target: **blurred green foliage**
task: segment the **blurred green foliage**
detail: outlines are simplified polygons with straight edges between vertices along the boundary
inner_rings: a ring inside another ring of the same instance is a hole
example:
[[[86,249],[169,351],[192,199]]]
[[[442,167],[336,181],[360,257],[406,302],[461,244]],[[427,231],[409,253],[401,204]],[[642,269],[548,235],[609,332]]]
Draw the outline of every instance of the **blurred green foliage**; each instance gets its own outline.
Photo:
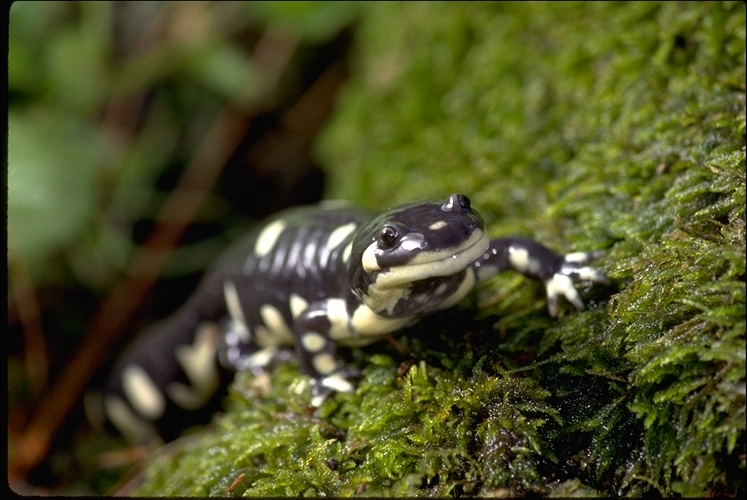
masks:
[[[348,24],[359,8],[357,3],[297,2],[236,2],[223,5],[213,3],[133,4],[110,2],[15,2],[10,11],[8,68],[9,100],[8,216],[12,233],[11,260],[22,256],[37,285],[60,280],[72,264],[75,279],[102,291],[125,269],[136,246],[127,233],[138,219],[152,219],[166,194],[156,189],[156,180],[175,162],[191,156],[199,138],[221,105],[242,109],[274,100],[280,90],[269,96],[261,94],[265,75],[237,41],[268,26],[305,43],[326,42]],[[126,114],[143,103],[139,99],[154,99],[144,123],[135,123],[135,134],[117,119],[139,120],[144,118]],[[217,213],[203,209],[203,218],[225,214],[225,202],[214,196],[209,205],[219,208]],[[213,247],[194,249],[203,255],[214,253]]]
[[[351,351],[354,363],[364,371],[355,394],[336,394],[314,413],[307,405],[308,383],[292,364],[276,368],[268,379],[241,374],[232,387],[225,414],[206,429],[150,458],[140,495],[388,496],[393,495],[577,496],[661,494],[667,496],[745,495],[745,6],[741,3],[377,3],[335,6],[322,2],[310,4],[265,4],[257,10],[265,21],[297,29],[300,37],[323,38],[353,19],[358,24],[353,76],[317,149],[330,174],[329,197],[351,199],[378,209],[414,199],[464,192],[487,220],[492,235],[527,234],[563,251],[607,249],[601,264],[616,286],[582,289],[589,310],[548,318],[540,287],[511,274],[491,280],[464,306],[431,318],[398,338],[400,349],[384,344]],[[24,18],[29,48],[14,54],[14,30],[11,26],[11,107],[23,102],[24,112],[11,119],[11,140],[34,153],[31,103],[48,98],[45,81],[55,66],[40,52],[52,36],[85,37],[99,31],[81,21],[75,36],[55,33],[56,8],[46,4],[46,16]],[[159,59],[142,62],[142,81],[191,75],[190,86],[208,83],[215,93],[241,103],[248,95],[230,91],[251,72],[225,54],[182,74],[165,63],[175,55],[166,51]],[[132,169],[168,157],[179,142],[153,122],[153,132],[130,150]],[[81,208],[53,243],[42,228],[44,245],[60,245],[94,217]],[[24,209],[14,193],[34,191],[32,181],[9,177],[9,215]],[[94,158],[109,139],[95,133],[70,154]],[[86,116],[85,99],[98,99],[95,87],[58,108]],[[49,139],[50,154],[35,151],[50,167],[65,154]],[[177,120],[198,108],[188,107],[163,119]],[[81,7],[82,20],[105,7]],[[190,90],[181,87],[176,94],[189,103]],[[88,74],[107,74],[111,69],[87,69]],[[33,63],[13,70],[24,59]]]
[[[257,2],[254,7],[259,18],[268,25],[288,31],[305,40],[312,42],[321,42],[329,40],[342,29],[353,23],[365,8],[360,2],[298,1],[292,1],[276,2],[270,1],[268,2]]]

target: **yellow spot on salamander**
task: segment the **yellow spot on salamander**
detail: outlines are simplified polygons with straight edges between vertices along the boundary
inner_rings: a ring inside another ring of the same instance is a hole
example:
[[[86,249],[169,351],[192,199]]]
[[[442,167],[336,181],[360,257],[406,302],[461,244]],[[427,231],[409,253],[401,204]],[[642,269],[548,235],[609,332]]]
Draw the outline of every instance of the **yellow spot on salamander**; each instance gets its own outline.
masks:
[[[123,371],[122,376],[122,384],[123,390],[128,400],[135,410],[141,415],[151,420],[156,420],[162,416],[165,410],[166,401],[163,395],[147,373],[140,365],[128,365]]]
[[[271,251],[287,224],[284,220],[280,219],[267,225],[261,232],[257,238],[254,250],[255,255],[260,258],[266,255]]]

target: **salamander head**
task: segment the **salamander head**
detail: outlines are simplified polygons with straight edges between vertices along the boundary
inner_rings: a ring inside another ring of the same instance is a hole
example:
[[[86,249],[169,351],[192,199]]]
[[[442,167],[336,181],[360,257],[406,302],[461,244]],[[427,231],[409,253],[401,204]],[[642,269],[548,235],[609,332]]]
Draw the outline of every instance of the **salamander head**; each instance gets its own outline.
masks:
[[[350,260],[350,277],[353,290],[375,312],[389,316],[402,316],[421,313],[433,309],[446,300],[452,298],[463,279],[464,271],[485,252],[489,244],[482,217],[471,208],[469,199],[465,195],[453,194],[444,201],[426,201],[399,206],[385,212],[361,229],[354,242]]]

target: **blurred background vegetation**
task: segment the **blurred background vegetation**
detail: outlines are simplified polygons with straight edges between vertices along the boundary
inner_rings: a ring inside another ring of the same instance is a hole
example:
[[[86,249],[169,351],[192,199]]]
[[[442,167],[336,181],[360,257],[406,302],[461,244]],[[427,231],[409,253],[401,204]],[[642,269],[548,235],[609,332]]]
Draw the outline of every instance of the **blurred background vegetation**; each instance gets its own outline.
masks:
[[[8,141],[8,399],[9,477],[14,490],[24,493],[104,493],[119,490],[134,462],[158,464],[145,494],[405,494],[588,494],[731,495],[744,493],[745,453],[745,11],[743,3],[626,3],[68,2],[16,2],[10,10]],[[619,288],[583,290],[591,309],[550,321],[539,289],[510,274],[487,283],[470,311],[437,318],[401,342],[424,363],[412,368],[395,351],[355,350],[356,363],[367,367],[359,394],[333,399],[327,407],[319,423],[280,385],[293,384],[298,374],[281,368],[271,397],[247,408],[241,388],[229,396],[238,410],[221,425],[230,432],[165,466],[141,448],[127,448],[86,425],[82,394],[100,382],[118,350],[144,326],[169,314],[189,296],[209,261],[256,220],[285,207],[340,196],[376,208],[457,191],[469,194],[488,222],[491,235],[528,234],[559,250],[608,249],[602,265]],[[283,440],[265,442],[264,458],[284,465],[261,468],[247,446],[272,429],[280,414],[296,453],[307,453],[298,470],[286,459]],[[303,464],[324,465],[306,475]],[[441,415],[446,400],[455,414]],[[397,434],[407,421],[407,437]]]
[[[80,398],[83,387],[104,373],[109,354],[145,324],[170,313],[191,293],[207,263],[252,221],[289,206],[321,200],[326,179],[311,151],[313,140],[330,113],[347,72],[346,55],[352,41],[351,28],[361,6],[352,3],[296,2],[15,2],[10,10],[9,37],[8,238],[9,262],[9,427],[11,469],[48,488],[73,477],[64,451],[48,460],[47,449],[68,449],[72,433],[84,429]]]

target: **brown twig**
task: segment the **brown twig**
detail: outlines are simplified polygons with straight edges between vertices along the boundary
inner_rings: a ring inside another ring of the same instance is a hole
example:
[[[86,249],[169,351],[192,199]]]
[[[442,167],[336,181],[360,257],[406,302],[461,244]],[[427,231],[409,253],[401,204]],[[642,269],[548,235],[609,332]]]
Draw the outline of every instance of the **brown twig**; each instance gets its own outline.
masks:
[[[45,458],[54,437],[83,392],[91,376],[108,353],[112,345],[122,334],[130,317],[137,309],[169,259],[174,247],[210,191],[223,167],[237,147],[249,125],[249,117],[225,108],[216,118],[191,159],[177,185],[161,209],[157,218],[158,223],[132,261],[127,278],[116,286],[98,310],[88,327],[87,340],[63,372],[48,396],[42,401],[27,427],[9,448],[13,451],[8,470],[9,478],[23,477]],[[275,58],[268,58],[269,43],[259,43],[251,59],[266,70],[262,98],[266,98],[274,88],[297,46],[297,40],[280,37],[277,31],[268,28],[264,38],[275,42]],[[275,62],[267,68],[268,59]]]
[[[9,253],[12,258],[8,260],[8,277],[10,281],[19,322],[23,330],[24,344],[24,364],[32,394],[39,394],[45,390],[48,382],[48,361],[41,317],[41,310],[27,263],[20,248],[13,225],[8,220],[8,245]]]

